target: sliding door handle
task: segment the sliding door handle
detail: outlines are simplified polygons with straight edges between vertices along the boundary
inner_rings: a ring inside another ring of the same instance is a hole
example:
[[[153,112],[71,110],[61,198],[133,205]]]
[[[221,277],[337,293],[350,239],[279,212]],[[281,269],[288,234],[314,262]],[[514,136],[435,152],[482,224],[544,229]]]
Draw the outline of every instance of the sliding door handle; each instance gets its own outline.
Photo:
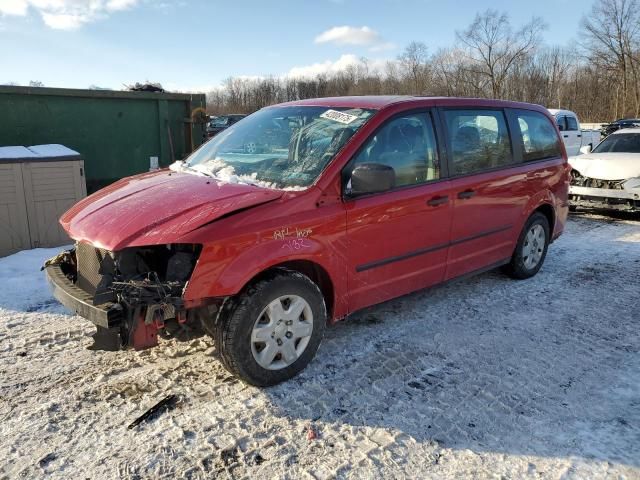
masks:
[[[443,204],[448,203],[448,196],[444,195],[446,196],[436,196],[427,201],[427,205],[432,206],[437,206]]]
[[[473,190],[464,190],[466,191],[459,192],[457,196],[458,199],[469,199],[473,197],[477,193]]]

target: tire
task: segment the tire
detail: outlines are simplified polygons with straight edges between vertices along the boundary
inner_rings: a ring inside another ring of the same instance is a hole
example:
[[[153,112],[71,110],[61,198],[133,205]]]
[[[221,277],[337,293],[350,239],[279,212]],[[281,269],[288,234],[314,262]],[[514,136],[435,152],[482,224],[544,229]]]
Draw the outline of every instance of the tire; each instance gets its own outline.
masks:
[[[246,383],[261,387],[271,386],[292,378],[305,368],[315,355],[323,338],[327,317],[324,299],[317,285],[301,273],[284,269],[276,269],[249,286],[224,306],[219,323],[216,327],[216,346],[225,367],[231,373]],[[271,364],[269,360],[275,348],[276,353]],[[296,316],[298,308],[301,312]]]
[[[577,206],[573,205],[569,205],[569,212],[573,212],[572,213],[577,211]]]
[[[548,248],[550,237],[550,227],[546,216],[539,212],[535,212],[528,219],[520,235],[515,249],[510,262],[504,267],[504,271],[510,276],[515,279],[526,279],[532,277],[537,274],[544,262]],[[540,246],[540,242],[543,237],[544,245]],[[534,242],[530,241],[534,238]]]

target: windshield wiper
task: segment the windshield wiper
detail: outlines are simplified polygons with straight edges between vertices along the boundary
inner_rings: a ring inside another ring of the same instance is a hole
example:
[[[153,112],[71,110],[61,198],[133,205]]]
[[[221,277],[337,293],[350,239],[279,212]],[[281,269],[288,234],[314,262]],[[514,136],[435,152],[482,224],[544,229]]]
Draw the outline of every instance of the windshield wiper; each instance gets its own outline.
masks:
[[[184,161],[180,161],[180,162],[179,166],[180,170],[193,172],[197,174],[201,174],[211,178],[216,178],[215,175],[209,172],[194,168]]]

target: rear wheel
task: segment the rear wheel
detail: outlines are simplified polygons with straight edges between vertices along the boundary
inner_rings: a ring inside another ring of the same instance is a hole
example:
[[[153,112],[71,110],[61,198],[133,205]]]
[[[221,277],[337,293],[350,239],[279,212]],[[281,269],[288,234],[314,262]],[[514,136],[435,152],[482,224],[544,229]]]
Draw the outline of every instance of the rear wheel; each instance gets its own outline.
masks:
[[[322,340],[326,323],[326,310],[323,297],[317,285],[300,273],[278,268],[264,278],[251,285],[228,304],[222,313],[221,323],[216,327],[216,344],[224,365],[232,373],[247,383],[258,386],[271,386],[291,378],[304,369],[314,356]]]
[[[513,278],[520,279],[526,279],[535,275],[540,269],[546,256],[550,237],[550,227],[546,216],[539,212],[535,212],[527,221],[521,233],[510,263],[505,266],[505,272]]]

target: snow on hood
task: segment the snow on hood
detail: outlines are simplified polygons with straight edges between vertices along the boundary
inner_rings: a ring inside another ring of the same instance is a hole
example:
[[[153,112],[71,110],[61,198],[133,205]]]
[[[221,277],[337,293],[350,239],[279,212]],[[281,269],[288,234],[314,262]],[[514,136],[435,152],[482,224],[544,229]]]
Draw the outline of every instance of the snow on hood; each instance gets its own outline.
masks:
[[[98,247],[114,251],[127,247],[178,242],[181,236],[230,213],[278,199],[284,194],[280,191],[263,189],[253,186],[220,182],[215,179],[180,173],[170,173],[165,170],[126,178],[80,201],[62,216],[60,223],[72,239],[79,241],[86,241]]]
[[[640,154],[634,153],[592,153],[569,158],[570,165],[582,175],[588,177],[603,180],[622,180],[636,177],[640,177]]]

